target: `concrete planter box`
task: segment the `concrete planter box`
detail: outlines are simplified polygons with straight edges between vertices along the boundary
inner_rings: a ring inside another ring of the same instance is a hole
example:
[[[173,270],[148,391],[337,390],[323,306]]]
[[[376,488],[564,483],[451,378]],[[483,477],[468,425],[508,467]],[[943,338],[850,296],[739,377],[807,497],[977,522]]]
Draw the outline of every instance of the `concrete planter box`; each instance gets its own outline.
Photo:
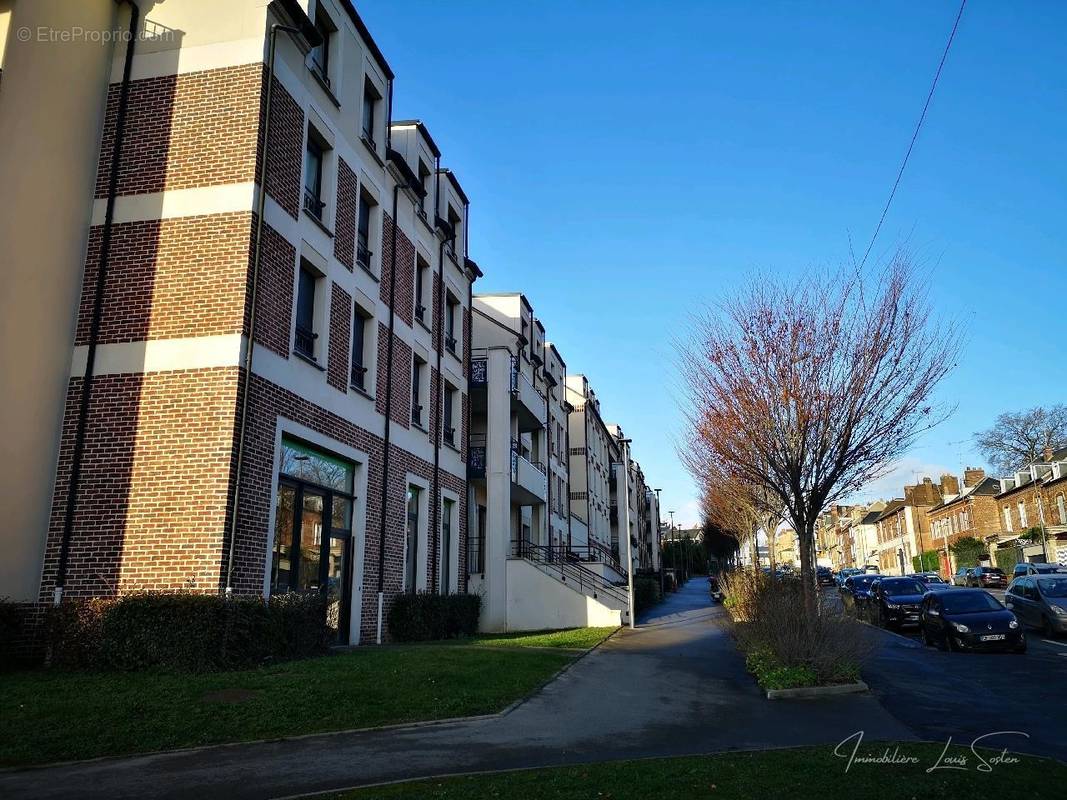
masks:
[[[852,683],[823,686],[801,687],[782,689],[775,689],[767,690],[767,700],[786,699],[812,699],[847,694],[860,693],[868,691],[868,686],[863,680]]]

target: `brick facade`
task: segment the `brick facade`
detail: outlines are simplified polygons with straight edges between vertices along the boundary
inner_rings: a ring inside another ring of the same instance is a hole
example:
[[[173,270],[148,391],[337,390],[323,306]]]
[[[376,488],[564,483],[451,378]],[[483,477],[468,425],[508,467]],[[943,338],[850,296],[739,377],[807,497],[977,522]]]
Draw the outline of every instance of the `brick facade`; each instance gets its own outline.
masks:
[[[114,224],[98,344],[238,333],[242,331],[253,215],[248,211]],[[87,344],[99,264],[102,225],[90,230],[75,345]]]
[[[403,584],[407,475],[414,475],[457,499],[458,589],[466,590],[467,490],[465,476],[433,469],[433,445],[441,441],[441,378],[433,358],[427,373],[429,438],[417,455],[391,443],[388,475],[384,475],[384,409],[389,397],[393,425],[410,429],[412,348],[410,330],[388,331],[380,307],[369,309],[378,321],[375,410],[365,428],[341,412],[313,386],[308,382],[324,380],[337,402],[367,402],[349,393],[359,164],[338,157],[333,258],[320,282],[326,293],[321,377],[290,357],[301,237],[305,120],[301,94],[273,80],[266,192],[296,225],[263,225],[252,339],[271,369],[289,369],[268,354],[292,362],[294,371],[275,381],[233,365],[94,375],[66,583],[67,596],[84,597],[153,589],[219,592],[226,585],[232,493],[240,485],[233,588],[239,595],[263,593],[273,532],[269,523],[277,485],[275,458],[280,420],[288,420],[342,446],[365,453],[366,496],[355,499],[365,526],[352,532],[363,541],[363,606],[352,610],[365,642],[376,634],[378,577],[386,594],[386,611]],[[115,223],[113,230],[98,345],[250,333],[252,274],[257,216],[248,210]],[[118,185],[119,197],[248,183],[257,180],[263,151],[264,65],[250,64],[132,81]],[[415,248],[412,237],[382,213],[380,298],[387,307],[393,280],[395,318],[409,328],[413,323]],[[47,603],[55,586],[82,379],[69,382],[40,600]],[[101,249],[101,227],[89,232],[75,344],[87,345]],[[109,86],[95,197],[105,196],[114,144],[119,85]],[[434,586],[438,536],[429,523],[440,520],[440,494],[431,498],[424,557],[430,588]],[[239,414],[245,391],[249,392],[241,475],[236,475]],[[442,329],[440,272],[434,272],[432,320],[437,337]],[[386,493],[384,573],[378,571],[382,484]],[[462,446],[464,458],[470,410],[464,385],[460,387]],[[463,312],[464,376],[470,345],[469,312]],[[391,372],[387,372],[389,342],[393,352]],[[268,204],[268,218],[277,221],[276,211]]]

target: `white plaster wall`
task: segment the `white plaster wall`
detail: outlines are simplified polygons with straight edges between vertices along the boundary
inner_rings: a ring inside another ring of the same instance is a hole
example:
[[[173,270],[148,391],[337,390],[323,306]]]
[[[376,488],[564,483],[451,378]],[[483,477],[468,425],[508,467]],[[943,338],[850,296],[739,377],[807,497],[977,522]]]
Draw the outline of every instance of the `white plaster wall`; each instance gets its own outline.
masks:
[[[582,627],[620,626],[622,622],[622,611],[575,591],[531,564],[521,559],[512,559],[507,562],[508,601],[506,630],[513,631],[554,629]]]

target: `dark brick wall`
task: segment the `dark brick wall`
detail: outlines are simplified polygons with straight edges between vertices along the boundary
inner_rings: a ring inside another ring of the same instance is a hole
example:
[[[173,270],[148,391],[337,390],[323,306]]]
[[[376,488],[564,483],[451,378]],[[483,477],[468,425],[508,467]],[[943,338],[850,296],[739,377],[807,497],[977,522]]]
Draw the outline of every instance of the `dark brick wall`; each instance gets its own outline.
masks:
[[[350,354],[352,330],[351,326],[353,313],[351,295],[337,284],[333,282],[331,294],[329,327],[330,329],[329,350],[327,362],[327,380],[330,385],[346,394],[350,383]]]

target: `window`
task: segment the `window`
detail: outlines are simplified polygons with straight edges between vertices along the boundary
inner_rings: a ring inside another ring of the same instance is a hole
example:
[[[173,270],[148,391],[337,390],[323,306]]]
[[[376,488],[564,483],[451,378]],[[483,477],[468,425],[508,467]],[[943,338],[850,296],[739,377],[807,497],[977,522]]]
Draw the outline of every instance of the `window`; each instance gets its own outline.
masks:
[[[486,518],[487,514],[486,507],[482,505],[477,505],[475,514],[476,520],[475,535],[470,537],[468,541],[467,568],[469,574],[482,574],[485,570],[484,558],[486,533]]]
[[[1019,514],[1020,525],[1020,529],[1025,529],[1028,527],[1028,523],[1026,509],[1024,501],[1019,501],[1017,505]]]
[[[329,88],[330,86],[329,70],[331,38],[336,29],[329,17],[322,9],[320,5],[316,10],[314,27],[322,38],[322,43],[311,50],[311,71]]]
[[[445,324],[444,339],[445,348],[455,356],[457,353],[457,342],[455,334],[456,330],[456,317],[459,304],[457,299],[448,291],[446,298],[444,326]]]
[[[441,556],[440,581],[440,589],[443,594],[449,594],[451,590],[451,561],[452,539],[452,521],[455,502],[450,499],[443,499],[442,504]]]
[[[412,424],[423,427],[422,414],[423,406],[421,401],[422,397],[423,373],[426,366],[426,362],[414,355],[412,365],[412,394],[411,417]]]
[[[362,135],[371,148],[376,150],[375,138],[377,105],[381,98],[380,94],[370,81],[366,80],[364,86],[362,114]]]
[[[416,256],[416,262],[415,285],[415,303],[414,314],[416,319],[425,324],[425,285],[430,272],[429,266],[420,256]]]
[[[413,485],[409,485],[407,495],[407,519],[405,565],[405,590],[411,593],[415,593],[417,589],[417,570],[419,554],[420,500],[420,487]]]
[[[351,385],[366,392],[367,355],[366,350],[366,331],[370,316],[357,306],[354,312],[352,334],[351,377]]]
[[[461,245],[462,223],[462,219],[458,212],[456,212],[452,206],[448,204],[447,213],[447,220],[453,229],[453,236],[447,248],[449,253],[455,258],[458,253],[462,252]]]
[[[371,259],[372,253],[370,249],[371,217],[373,208],[376,204],[368,194],[361,192],[357,217],[357,229],[356,260],[359,265],[368,272],[372,272],[371,265]]]
[[[424,192],[420,198],[416,210],[418,214],[425,221],[428,217],[427,205],[431,200],[432,196],[431,171],[420,158],[418,165],[418,172],[419,180]]]
[[[1004,522],[1005,530],[1007,532],[1011,532],[1013,531],[1011,510],[1009,506],[1005,506],[1002,510]]]
[[[443,411],[443,439],[446,444],[456,447],[455,434],[454,415],[456,388],[446,382],[444,386]]]
[[[325,204],[323,198],[323,164],[325,152],[329,149],[324,142],[313,129],[309,127],[308,132],[305,156],[304,199],[303,206],[305,211],[315,218],[322,221]]]
[[[317,338],[314,328],[317,285],[319,278],[303,260],[299,271],[294,348],[297,353],[310,359],[314,359],[315,342]]]

